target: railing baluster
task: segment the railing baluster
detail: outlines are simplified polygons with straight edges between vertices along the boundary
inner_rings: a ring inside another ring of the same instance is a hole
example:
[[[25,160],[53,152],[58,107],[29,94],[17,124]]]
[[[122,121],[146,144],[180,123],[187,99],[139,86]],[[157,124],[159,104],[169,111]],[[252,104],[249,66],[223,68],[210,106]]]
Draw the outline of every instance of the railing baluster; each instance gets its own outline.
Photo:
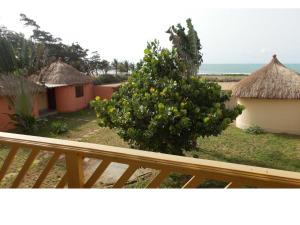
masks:
[[[204,177],[198,176],[194,176],[181,188],[196,188],[201,184],[199,183],[203,183],[206,179]]]
[[[13,188],[17,188],[20,184],[27,172],[31,165],[35,159],[39,152],[39,150],[33,149],[32,149],[30,154],[24,164],[22,168],[19,172],[19,173],[15,179],[11,187]]]
[[[75,152],[71,152],[66,154],[66,159],[67,175],[67,179],[68,187],[71,188],[79,188],[83,187],[84,182],[83,165],[83,157],[79,154]]]
[[[133,165],[137,165],[147,168],[152,168],[156,170],[161,170],[148,186],[148,188],[159,187],[168,174],[173,172],[182,174],[195,175],[182,188],[196,187],[202,182],[201,176],[209,179],[227,181],[231,181],[225,188],[243,187],[247,185],[255,187],[284,188],[291,188],[300,187],[300,173],[266,168],[200,159],[190,158],[159,153],[149,152],[124,148],[72,141],[47,138],[0,132],[0,145],[12,146],[6,157],[0,170],[0,181],[4,180],[5,176],[12,166],[17,153],[18,148],[35,149],[48,152],[53,152],[66,156],[66,164],[67,172],[58,183],[56,187],[65,187],[66,183],[70,187],[92,187],[111,162],[127,164],[129,167],[114,185],[114,187],[122,187],[134,172]],[[84,185],[83,166],[83,157],[103,160]],[[38,151],[32,150],[13,183],[13,187],[18,187],[22,181],[37,155]],[[35,183],[33,187],[40,187],[47,177],[57,158],[55,154],[49,161]],[[6,151],[2,147],[0,151]]]
[[[62,177],[60,181],[57,185],[56,188],[64,188],[67,182],[67,173],[65,173],[63,177]]]
[[[110,163],[110,161],[105,161],[103,160],[98,166],[97,168],[87,181],[84,186],[85,188],[89,188],[93,186],[98,179],[103,173],[106,169]]]
[[[6,173],[14,158],[17,152],[18,148],[17,146],[12,146],[4,162],[0,171],[0,181],[2,180]]]
[[[54,153],[50,160],[48,162],[45,168],[41,174],[40,175],[33,187],[34,188],[39,188],[44,180],[45,180],[46,177],[57,160],[59,158],[60,154],[60,153],[55,152],[57,153]]]
[[[132,175],[137,169],[139,167],[136,165],[129,165],[129,166],[126,170],[118,180],[113,186],[113,188],[119,188],[123,187],[126,182]]]
[[[146,188],[155,188],[159,187],[162,181],[169,175],[170,171],[168,170],[161,170],[159,174],[148,184]]]
[[[225,189],[230,188],[237,188],[241,187],[241,184],[234,182],[230,182],[225,188]]]

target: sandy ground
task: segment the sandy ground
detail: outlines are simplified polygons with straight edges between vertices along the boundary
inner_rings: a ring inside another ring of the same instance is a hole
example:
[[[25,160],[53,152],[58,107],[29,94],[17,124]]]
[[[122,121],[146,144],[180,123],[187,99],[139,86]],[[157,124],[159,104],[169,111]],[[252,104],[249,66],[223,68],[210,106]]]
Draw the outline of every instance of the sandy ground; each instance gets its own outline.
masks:
[[[94,186],[99,187],[103,187],[110,186],[117,182],[117,181],[122,175],[126,170],[128,167],[128,165],[119,163],[112,162],[100,177]],[[98,166],[102,161],[103,160],[93,159],[88,159],[90,160],[86,160],[85,165],[85,174],[84,174],[87,180],[90,176],[91,176]],[[135,180],[139,177],[150,174],[154,171],[153,170],[148,168],[140,168],[130,177],[128,181],[129,183]]]

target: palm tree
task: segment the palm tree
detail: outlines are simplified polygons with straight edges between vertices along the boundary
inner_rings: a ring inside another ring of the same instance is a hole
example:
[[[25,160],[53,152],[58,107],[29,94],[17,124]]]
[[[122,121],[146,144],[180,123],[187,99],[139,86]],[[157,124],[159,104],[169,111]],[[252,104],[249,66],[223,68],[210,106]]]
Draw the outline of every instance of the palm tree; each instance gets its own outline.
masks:
[[[118,62],[117,58],[116,60],[115,58],[111,64],[112,66],[115,70],[115,75],[117,75],[118,67],[119,62]]]
[[[129,63],[126,59],[124,62],[124,67],[125,71],[127,74],[128,76],[129,67]]]

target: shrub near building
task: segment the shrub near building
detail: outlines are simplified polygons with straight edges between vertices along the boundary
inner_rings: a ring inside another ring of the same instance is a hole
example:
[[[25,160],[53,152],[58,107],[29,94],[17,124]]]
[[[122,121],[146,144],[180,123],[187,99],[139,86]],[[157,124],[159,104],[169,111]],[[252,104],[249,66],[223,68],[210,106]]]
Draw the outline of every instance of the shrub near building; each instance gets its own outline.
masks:
[[[232,109],[226,109],[224,102],[228,100],[229,96],[221,92],[220,86],[216,83],[188,76],[182,76],[184,67],[175,49],[170,50],[166,49],[160,49],[157,42],[151,42],[147,47],[143,61],[139,69],[133,72],[127,83],[121,86],[118,92],[114,93],[112,99],[108,101],[101,101],[99,98],[91,102],[96,111],[100,126],[116,129],[117,133],[126,141],[136,148],[147,150],[179,155],[195,147],[197,137],[202,136],[218,135],[223,130],[240,114],[242,109],[239,107]]]

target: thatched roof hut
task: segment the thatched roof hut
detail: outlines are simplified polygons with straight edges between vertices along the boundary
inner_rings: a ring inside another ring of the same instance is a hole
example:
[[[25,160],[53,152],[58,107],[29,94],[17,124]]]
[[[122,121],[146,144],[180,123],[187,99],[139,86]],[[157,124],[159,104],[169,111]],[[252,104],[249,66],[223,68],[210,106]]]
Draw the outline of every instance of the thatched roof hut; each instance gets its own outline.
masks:
[[[26,86],[27,89],[33,94],[35,94],[39,92],[44,92],[45,90],[44,88],[36,84],[21,76],[9,75],[0,74],[0,96],[16,96],[21,89],[21,85]]]
[[[300,77],[298,73],[285,67],[277,58],[275,54],[270,63],[264,66],[258,70],[254,72],[249,76],[243,79],[234,86],[233,91],[233,95],[237,97],[246,98],[252,98],[275,99],[300,99]]]
[[[68,64],[63,62],[59,59],[48,66],[42,68],[40,72],[36,74],[31,75],[29,79],[35,82],[36,83],[45,85],[47,87],[56,87],[72,85],[89,83],[92,81],[90,77],[84,74]]]
[[[270,63],[264,66],[260,69],[254,72],[248,77],[243,79],[234,86],[233,90],[233,94],[237,99],[237,103],[242,105],[246,108],[241,115],[236,120],[236,126],[240,128],[247,128],[255,125],[260,127],[267,131],[277,133],[287,133],[300,135],[300,77],[298,73],[285,67],[277,58],[275,54]]]

